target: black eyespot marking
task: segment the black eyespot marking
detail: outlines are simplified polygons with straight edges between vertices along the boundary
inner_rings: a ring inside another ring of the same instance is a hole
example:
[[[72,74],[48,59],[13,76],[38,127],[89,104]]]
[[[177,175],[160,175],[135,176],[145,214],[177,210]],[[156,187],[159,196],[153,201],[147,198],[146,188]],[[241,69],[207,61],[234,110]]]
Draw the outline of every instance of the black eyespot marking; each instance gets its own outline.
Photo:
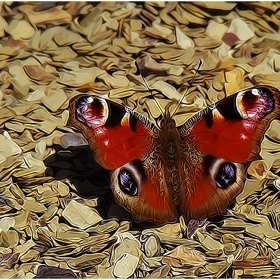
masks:
[[[137,116],[135,116],[132,114],[131,113],[129,120],[129,125],[130,127],[133,132],[136,132],[136,126],[138,121],[136,117]]]
[[[241,120],[242,118],[239,113],[236,106],[236,95],[231,95],[233,96],[228,97],[221,101],[220,101],[216,107],[217,109],[224,118],[228,120]]]
[[[107,118],[106,124],[104,125],[108,126],[112,126],[111,127],[119,125],[126,112],[123,106],[120,105],[109,101],[107,101],[108,108],[109,110],[109,114]]]
[[[224,162],[220,167],[215,179],[217,187],[223,189],[225,189],[231,185],[236,181],[236,166],[232,163],[228,162]]]
[[[205,114],[204,118],[207,126],[209,128],[211,128],[213,124],[213,115],[212,110],[209,109]]]
[[[129,170],[125,169],[124,169],[122,170],[121,170],[118,176],[119,185],[121,190],[126,194],[130,196],[136,196],[138,193],[138,186],[134,178]]]

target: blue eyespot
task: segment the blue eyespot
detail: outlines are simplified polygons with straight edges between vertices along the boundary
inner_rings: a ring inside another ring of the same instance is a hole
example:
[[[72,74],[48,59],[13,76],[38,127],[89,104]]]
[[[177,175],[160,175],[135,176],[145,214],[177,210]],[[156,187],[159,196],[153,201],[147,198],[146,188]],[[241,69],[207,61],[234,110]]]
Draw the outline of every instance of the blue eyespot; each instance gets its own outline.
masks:
[[[138,193],[138,186],[133,177],[131,173],[126,169],[122,169],[124,170],[121,170],[118,176],[119,185],[121,190],[122,191],[126,194],[130,196],[136,196]]]
[[[236,182],[236,166],[232,163],[228,162],[224,162],[220,167],[215,179],[217,187],[222,188],[220,189],[225,189],[231,185],[235,182]]]

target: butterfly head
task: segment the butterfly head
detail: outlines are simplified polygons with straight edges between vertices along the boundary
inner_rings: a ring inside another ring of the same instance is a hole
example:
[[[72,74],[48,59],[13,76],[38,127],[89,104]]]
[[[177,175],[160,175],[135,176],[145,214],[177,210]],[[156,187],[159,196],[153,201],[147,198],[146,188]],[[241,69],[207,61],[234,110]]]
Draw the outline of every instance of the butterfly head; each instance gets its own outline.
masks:
[[[167,105],[164,112],[161,116],[158,121],[159,124],[158,125],[160,129],[162,129],[171,130],[176,128],[176,123],[172,116],[170,112],[170,106],[172,105],[171,103]]]

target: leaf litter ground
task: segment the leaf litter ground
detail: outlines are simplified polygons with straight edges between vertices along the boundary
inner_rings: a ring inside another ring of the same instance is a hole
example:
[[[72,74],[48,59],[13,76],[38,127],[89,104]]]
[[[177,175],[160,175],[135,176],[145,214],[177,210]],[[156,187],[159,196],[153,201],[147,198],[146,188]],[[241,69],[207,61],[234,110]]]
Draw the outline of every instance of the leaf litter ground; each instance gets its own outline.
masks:
[[[171,110],[175,108],[183,92],[189,87],[189,91],[175,119],[179,126],[197,111],[241,89],[258,84],[266,84],[280,88],[280,63],[278,27],[280,23],[280,4],[271,2],[255,3],[191,2],[115,2],[58,2],[26,3],[1,2],[0,7],[0,130],[0,269],[2,278],[118,278],[179,278],[210,277],[219,278],[280,277],[280,240],[279,162],[280,125],[278,121],[273,122],[262,145],[262,160],[253,163],[243,192],[237,197],[235,205],[222,217],[210,219],[188,239],[186,225],[181,217],[178,223],[157,227],[145,225],[135,226],[130,216],[115,203],[110,195],[108,173],[96,165],[78,133],[67,126],[69,101],[71,97],[86,92],[103,96],[132,108],[154,121],[160,114],[154,101],[138,76],[133,61],[137,58],[141,71],[163,109],[172,102]],[[193,84],[189,85],[200,58],[205,62]]]

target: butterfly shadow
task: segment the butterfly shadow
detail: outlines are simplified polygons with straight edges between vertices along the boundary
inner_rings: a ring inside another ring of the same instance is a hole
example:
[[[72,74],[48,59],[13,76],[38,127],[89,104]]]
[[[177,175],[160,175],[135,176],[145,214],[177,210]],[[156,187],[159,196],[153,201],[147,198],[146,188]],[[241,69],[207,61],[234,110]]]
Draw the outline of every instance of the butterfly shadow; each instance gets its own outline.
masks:
[[[89,199],[97,198],[98,203],[97,210],[104,219],[116,218],[122,221],[130,221],[133,227],[131,228],[142,229],[155,226],[155,223],[146,222],[136,223],[132,217],[131,213],[117,203],[114,199],[110,186],[110,171],[104,169],[94,160],[92,151],[90,149],[88,145],[78,146],[71,146],[66,149],[59,145],[54,145],[53,147],[56,152],[45,159],[44,163],[46,167],[46,175],[52,177],[56,180],[61,180],[68,179],[75,187],[79,196]]]

